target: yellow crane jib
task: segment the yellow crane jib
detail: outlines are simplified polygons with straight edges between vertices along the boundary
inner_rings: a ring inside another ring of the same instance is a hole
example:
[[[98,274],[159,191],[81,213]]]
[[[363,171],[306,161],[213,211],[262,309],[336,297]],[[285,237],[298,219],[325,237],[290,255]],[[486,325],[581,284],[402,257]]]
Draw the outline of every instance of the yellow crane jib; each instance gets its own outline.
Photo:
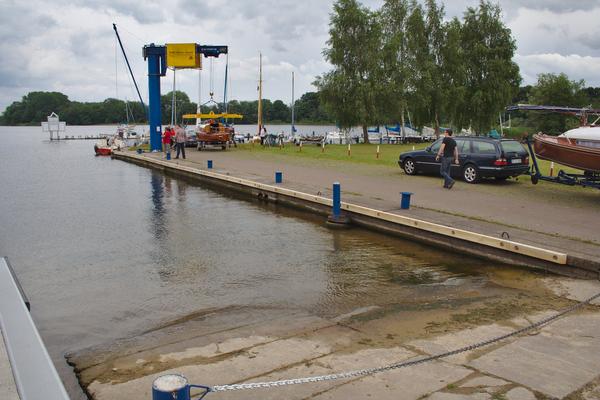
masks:
[[[184,114],[182,117],[185,119],[192,119],[196,118],[205,119],[216,119],[220,118],[231,119],[239,119],[243,118],[243,115],[239,114],[227,113],[217,113],[217,114],[211,111],[210,113],[188,114]]]

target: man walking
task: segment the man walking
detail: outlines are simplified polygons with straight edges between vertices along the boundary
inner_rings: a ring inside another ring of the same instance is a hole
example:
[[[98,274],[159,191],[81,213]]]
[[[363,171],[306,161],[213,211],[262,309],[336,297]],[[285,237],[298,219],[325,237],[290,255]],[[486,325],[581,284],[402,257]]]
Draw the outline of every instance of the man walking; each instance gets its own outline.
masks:
[[[177,124],[175,131],[176,153],[176,157],[174,158],[178,159],[181,153],[183,159],[186,159],[185,152],[186,135],[185,131],[181,125],[182,124]]]
[[[436,156],[436,161],[439,161],[441,156],[441,163],[440,172],[444,180],[444,188],[451,189],[455,182],[450,175],[450,171],[453,158],[456,165],[459,164],[458,152],[455,140],[452,137],[453,132],[450,128],[445,131],[445,135],[437,155]]]

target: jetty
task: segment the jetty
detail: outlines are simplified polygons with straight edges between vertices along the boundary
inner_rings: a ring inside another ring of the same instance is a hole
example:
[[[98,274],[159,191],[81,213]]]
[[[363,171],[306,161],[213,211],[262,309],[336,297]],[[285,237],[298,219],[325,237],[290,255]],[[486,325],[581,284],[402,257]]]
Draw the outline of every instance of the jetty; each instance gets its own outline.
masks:
[[[586,204],[574,207],[555,198],[553,203],[534,204],[529,196],[518,197],[507,191],[507,197],[500,198],[485,187],[469,185],[459,182],[453,191],[444,190],[436,179],[407,177],[400,172],[392,176],[378,175],[376,169],[353,166],[345,168],[258,160],[240,153],[189,152],[186,160],[164,160],[162,153],[137,153],[131,152],[115,152],[114,158],[165,171],[170,174],[198,180],[208,185],[223,187],[248,195],[252,199],[290,205],[325,217],[332,214],[333,182],[341,182],[341,212],[348,217],[351,224],[423,242],[455,252],[469,254],[513,265],[529,267],[548,272],[597,280],[600,275],[600,245],[595,228],[600,221],[600,213]],[[401,206],[401,192],[412,192],[412,207],[404,210]],[[275,172],[281,172],[281,183],[276,183]],[[581,199],[584,203],[594,199]]]

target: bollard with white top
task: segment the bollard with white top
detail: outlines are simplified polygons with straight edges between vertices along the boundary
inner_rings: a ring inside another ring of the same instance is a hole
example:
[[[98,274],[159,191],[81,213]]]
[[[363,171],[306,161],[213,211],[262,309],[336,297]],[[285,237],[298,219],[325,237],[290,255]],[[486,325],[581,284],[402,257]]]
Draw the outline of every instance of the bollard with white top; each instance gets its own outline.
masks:
[[[191,396],[190,392],[192,388],[197,388],[205,391],[199,395],[198,399],[202,399],[206,394],[210,392],[210,388],[206,386],[188,384],[187,378],[185,376],[178,374],[166,374],[155,379],[152,385],[152,400],[190,400]]]

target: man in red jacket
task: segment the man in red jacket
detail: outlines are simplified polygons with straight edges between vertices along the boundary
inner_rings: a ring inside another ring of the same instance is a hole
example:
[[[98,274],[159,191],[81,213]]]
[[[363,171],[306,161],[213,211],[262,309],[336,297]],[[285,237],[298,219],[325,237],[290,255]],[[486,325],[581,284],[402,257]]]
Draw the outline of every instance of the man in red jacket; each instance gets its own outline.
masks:
[[[174,133],[171,127],[166,127],[163,133],[162,138],[163,147],[163,151],[165,154],[165,158],[167,153],[170,153],[170,150],[171,140],[174,134]]]

